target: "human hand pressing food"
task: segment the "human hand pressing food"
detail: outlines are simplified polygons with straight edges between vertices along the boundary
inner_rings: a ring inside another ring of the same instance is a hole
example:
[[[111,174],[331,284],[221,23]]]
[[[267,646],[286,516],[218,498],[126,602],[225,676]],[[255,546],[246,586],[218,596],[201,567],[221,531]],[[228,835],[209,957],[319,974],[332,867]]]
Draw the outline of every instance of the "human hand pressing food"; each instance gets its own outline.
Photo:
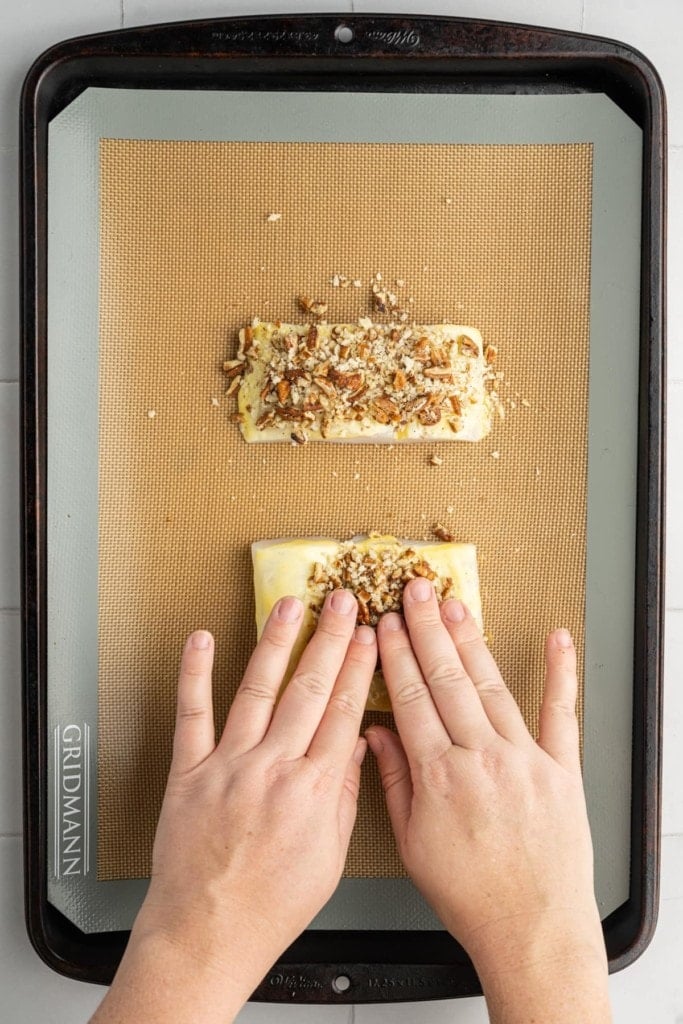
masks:
[[[592,848],[580,771],[578,726],[575,709],[577,691],[575,650],[566,630],[553,631],[546,641],[546,679],[537,743],[532,737],[472,617],[459,600],[438,603],[431,585],[417,578],[404,591],[404,620],[397,613],[384,616],[378,627],[379,651],[399,735],[375,725],[365,734],[378,761],[399,853],[412,878],[448,929],[470,954],[482,982],[492,1021],[513,1024],[539,1019],[559,1024],[597,1024],[610,1020],[605,949],[593,888]]]
[[[219,742],[215,744],[211,698],[212,637],[202,632],[189,637],[182,659],[173,760],[155,842],[152,881],[116,979],[93,1023],[231,1021],[268,969],[327,901],[340,877],[353,824],[364,743],[358,732],[377,653],[373,630],[355,627],[356,600],[338,591],[327,600],[319,625],[276,709],[275,702],[301,620],[302,604],[291,597],[280,600],[252,657]],[[610,1020],[605,953],[592,887],[592,854],[579,767],[574,649],[564,630],[550,635],[546,648],[547,674],[538,745],[533,741],[470,615],[457,600],[438,605],[432,587],[417,579],[406,587],[403,619],[393,613],[382,618],[378,631],[382,662],[400,736],[375,725],[366,733],[379,763],[398,846],[408,871],[448,928],[470,953],[481,978],[493,1024],[523,1024],[535,1019],[561,1024],[604,1024]]]
[[[315,635],[309,643],[279,703],[275,703],[301,621],[304,606],[295,598],[282,598],[274,608],[235,697],[220,740],[215,742],[211,687],[213,640],[207,632],[192,633],[182,653],[173,757],[154,845],[151,883],[116,979],[92,1022],[197,1022],[209,1024],[231,1020],[268,970],[328,900],[340,879],[355,818],[361,765],[367,744],[358,734],[377,655],[374,630],[356,624],[357,602],[348,591],[334,591],[326,600]]]

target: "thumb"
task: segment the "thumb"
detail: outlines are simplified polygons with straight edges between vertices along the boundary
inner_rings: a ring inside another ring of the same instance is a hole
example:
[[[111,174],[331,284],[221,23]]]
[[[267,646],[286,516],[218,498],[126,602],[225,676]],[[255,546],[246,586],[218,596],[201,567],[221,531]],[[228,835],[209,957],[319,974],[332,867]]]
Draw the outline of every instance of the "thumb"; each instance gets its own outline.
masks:
[[[399,736],[384,727],[374,726],[365,733],[369,745],[377,761],[391,822],[397,841],[402,842],[411,813],[413,789],[408,760]]]
[[[361,768],[367,749],[367,742],[361,736],[357,742],[353,755],[348,764],[344,780],[339,811],[340,830],[342,838],[348,846],[357,814],[357,805],[360,783]]]

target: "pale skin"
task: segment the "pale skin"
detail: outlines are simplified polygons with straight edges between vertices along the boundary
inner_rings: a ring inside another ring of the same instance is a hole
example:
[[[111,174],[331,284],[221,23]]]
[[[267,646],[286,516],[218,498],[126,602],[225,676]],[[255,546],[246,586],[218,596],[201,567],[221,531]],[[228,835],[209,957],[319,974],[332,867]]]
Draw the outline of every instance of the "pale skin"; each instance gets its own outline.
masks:
[[[357,625],[354,596],[340,590],[329,596],[316,630],[279,704],[276,699],[302,616],[302,604],[292,597],[279,601],[250,660],[218,744],[213,731],[212,688],[213,639],[202,630],[189,637],[181,659],[173,758],[155,842],[151,885],[114,982],[91,1024],[225,1022],[233,1019],[268,970],[325,904],[341,877],[353,825],[366,740],[359,735],[363,710],[379,649],[399,735],[375,725],[365,735],[379,765],[398,848],[408,872],[451,934],[467,949],[480,976],[492,1024],[605,1024],[611,1020],[607,987],[607,964],[592,883],[592,850],[580,773],[574,648],[566,630],[552,632],[546,641],[546,681],[537,742],[532,738],[471,615],[459,601],[438,602],[428,581],[414,580],[405,588],[404,615],[384,615],[376,631]]]

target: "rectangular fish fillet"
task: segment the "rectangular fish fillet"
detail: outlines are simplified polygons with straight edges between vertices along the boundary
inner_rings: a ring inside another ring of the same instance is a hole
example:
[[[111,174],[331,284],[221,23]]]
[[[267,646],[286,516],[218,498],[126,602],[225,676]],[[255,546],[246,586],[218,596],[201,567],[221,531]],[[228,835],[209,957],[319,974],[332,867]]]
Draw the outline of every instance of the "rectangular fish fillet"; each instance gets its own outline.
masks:
[[[484,346],[480,333],[473,328],[451,324],[419,325],[375,324],[363,317],[357,324],[294,324],[257,322],[240,332],[239,358],[225,362],[224,368],[238,392],[239,426],[247,442],[293,441],[300,444],[312,441],[398,442],[403,441],[479,441],[490,432],[493,406],[486,385],[492,374],[490,360],[496,354],[493,346]]]
[[[303,623],[291,657],[285,683],[289,678],[315,628],[319,611],[327,593],[340,585],[353,590],[359,600],[359,621],[374,625],[383,611],[400,610],[403,587],[409,579],[419,574],[430,578],[440,599],[457,598],[463,600],[480,626],[482,621],[476,552],[475,545],[464,543],[400,541],[389,535],[369,534],[344,542],[322,538],[263,540],[252,545],[257,633],[260,638],[268,615],[278,600],[287,595],[299,597],[305,604]],[[375,673],[367,702],[367,710],[392,710],[382,674],[380,670]]]

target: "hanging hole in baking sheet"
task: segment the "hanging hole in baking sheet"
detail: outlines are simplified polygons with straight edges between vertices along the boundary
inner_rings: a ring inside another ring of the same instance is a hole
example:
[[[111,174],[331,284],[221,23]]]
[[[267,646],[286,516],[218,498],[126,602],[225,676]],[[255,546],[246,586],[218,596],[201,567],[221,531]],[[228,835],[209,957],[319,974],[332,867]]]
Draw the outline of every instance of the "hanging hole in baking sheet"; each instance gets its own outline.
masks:
[[[335,29],[334,36],[337,41],[344,44],[350,43],[354,37],[354,32],[348,25],[341,24]]]
[[[346,975],[341,974],[332,980],[332,987],[335,992],[341,994],[345,993],[351,988],[351,979]]]

